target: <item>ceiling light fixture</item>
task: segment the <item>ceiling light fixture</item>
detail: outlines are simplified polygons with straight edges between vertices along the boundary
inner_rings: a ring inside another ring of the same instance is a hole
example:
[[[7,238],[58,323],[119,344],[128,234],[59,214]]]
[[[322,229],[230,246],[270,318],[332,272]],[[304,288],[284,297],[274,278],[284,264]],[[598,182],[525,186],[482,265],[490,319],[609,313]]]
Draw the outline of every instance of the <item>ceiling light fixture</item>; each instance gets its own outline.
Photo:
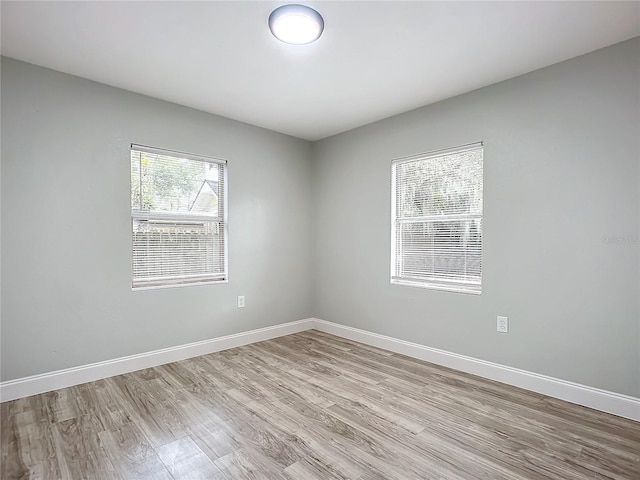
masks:
[[[278,7],[273,11],[269,17],[269,27],[272,33],[275,37],[283,42],[296,45],[302,45],[314,42],[321,36],[324,28],[324,22],[322,16],[315,10],[307,6],[295,4],[290,4]]]

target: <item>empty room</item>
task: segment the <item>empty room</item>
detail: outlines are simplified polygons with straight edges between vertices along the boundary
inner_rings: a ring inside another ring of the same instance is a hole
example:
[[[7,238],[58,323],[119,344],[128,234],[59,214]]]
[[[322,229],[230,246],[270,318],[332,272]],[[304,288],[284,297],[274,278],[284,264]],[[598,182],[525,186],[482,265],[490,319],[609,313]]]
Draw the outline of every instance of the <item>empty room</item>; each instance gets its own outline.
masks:
[[[524,1],[313,1],[302,4],[265,1],[1,1],[0,472],[1,480],[243,480],[406,480],[640,480],[640,2]]]

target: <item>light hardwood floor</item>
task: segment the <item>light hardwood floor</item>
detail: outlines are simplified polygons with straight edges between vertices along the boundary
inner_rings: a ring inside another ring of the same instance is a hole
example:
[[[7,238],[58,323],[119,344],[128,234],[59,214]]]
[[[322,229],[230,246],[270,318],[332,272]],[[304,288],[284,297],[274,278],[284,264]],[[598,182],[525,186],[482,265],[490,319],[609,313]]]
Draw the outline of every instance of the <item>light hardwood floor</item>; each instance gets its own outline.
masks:
[[[5,403],[1,407],[1,479],[215,479],[355,479],[364,480],[401,479],[467,480],[472,479],[640,479],[640,423],[634,422],[315,331],[310,331]]]

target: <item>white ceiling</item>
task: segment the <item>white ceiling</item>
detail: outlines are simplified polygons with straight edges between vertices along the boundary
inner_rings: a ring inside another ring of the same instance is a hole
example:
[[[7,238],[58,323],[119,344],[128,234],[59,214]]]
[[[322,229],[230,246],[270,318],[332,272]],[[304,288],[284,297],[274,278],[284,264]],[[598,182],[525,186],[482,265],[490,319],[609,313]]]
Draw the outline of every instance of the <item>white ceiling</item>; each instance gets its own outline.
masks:
[[[191,107],[305,139],[316,140],[574,57],[640,35],[640,2],[496,2],[306,1],[324,16],[325,31],[319,42],[306,46],[288,46],[271,37],[267,23],[271,10],[286,2],[263,1],[207,2],[1,2],[1,50],[3,55]]]

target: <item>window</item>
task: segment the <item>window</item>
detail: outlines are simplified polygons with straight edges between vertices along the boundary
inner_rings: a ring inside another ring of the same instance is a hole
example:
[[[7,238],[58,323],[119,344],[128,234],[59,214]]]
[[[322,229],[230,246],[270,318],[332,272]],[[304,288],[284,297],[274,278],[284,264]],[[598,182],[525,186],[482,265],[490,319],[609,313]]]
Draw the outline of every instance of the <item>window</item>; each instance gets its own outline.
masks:
[[[131,205],[132,227],[132,288],[137,288],[227,281],[226,216],[226,162],[219,160],[136,145],[131,145]]]
[[[481,290],[482,252],[483,166],[483,146],[479,143],[453,149],[392,161],[392,224],[391,283],[436,289],[479,294]]]

